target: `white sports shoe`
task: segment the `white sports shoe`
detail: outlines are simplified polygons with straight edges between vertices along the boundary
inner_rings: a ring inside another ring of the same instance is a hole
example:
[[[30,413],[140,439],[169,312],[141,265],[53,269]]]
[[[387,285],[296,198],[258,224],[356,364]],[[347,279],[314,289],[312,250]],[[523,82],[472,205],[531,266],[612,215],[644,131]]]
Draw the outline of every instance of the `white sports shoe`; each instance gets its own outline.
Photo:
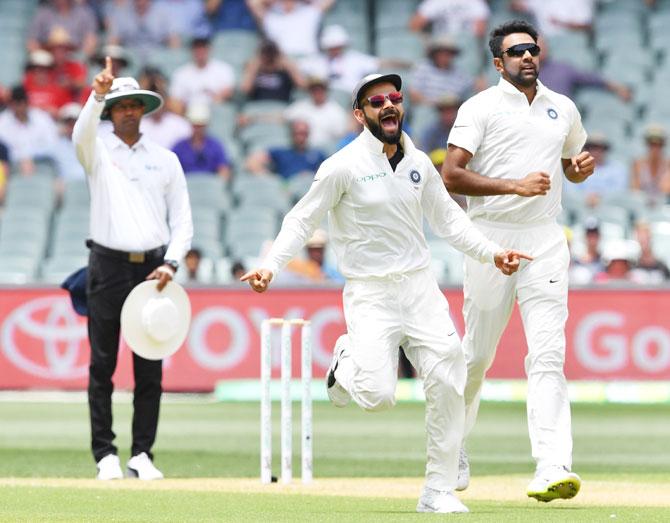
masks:
[[[97,462],[98,475],[97,473],[97,480],[106,480],[123,479],[123,473],[120,465],[120,461],[118,456],[114,454],[109,454]]]
[[[350,394],[336,381],[335,372],[339,364],[340,359],[344,351],[344,345],[341,341],[347,334],[341,336],[338,339],[334,347],[333,356],[326,378],[327,386],[327,392],[329,399],[334,406],[339,407],[345,407],[349,402],[351,398]]]
[[[459,457],[459,463],[457,483],[455,491],[462,491],[467,489],[469,485],[470,475],[470,470],[469,461],[467,453],[463,447],[461,447]]]
[[[141,480],[152,480],[163,479],[163,473],[154,466],[152,461],[146,453],[144,452],[130,458],[127,464],[127,469],[128,477],[138,478]]]
[[[527,495],[540,501],[547,502],[557,499],[568,499],[572,498],[579,492],[581,484],[581,480],[578,475],[561,466],[549,466],[537,472],[534,479],[530,483],[527,488]]]
[[[419,512],[444,513],[466,513],[470,510],[450,491],[441,491],[433,489],[429,487],[424,487],[416,509]]]

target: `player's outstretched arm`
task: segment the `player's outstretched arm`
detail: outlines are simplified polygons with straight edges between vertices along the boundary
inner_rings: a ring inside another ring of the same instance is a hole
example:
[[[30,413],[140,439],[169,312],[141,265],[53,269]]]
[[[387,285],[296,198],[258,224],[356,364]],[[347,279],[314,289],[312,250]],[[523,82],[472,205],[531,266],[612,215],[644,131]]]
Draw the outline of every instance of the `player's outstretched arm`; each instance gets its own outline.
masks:
[[[519,269],[521,259],[525,259],[531,261],[533,257],[515,250],[505,250],[495,254],[494,261],[497,268],[505,275],[511,275]]]
[[[243,282],[248,282],[252,289],[257,292],[261,293],[266,291],[273,277],[273,272],[266,269],[252,269],[243,275],[239,280]]]

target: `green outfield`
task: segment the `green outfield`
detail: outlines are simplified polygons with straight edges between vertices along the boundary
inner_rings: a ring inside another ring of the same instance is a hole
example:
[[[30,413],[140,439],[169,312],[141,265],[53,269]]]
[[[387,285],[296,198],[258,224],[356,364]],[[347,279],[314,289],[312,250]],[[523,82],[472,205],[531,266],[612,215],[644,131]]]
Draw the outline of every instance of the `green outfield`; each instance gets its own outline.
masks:
[[[125,480],[106,483],[94,481],[95,469],[88,451],[89,429],[85,402],[30,402],[0,401],[0,521],[410,521],[443,519],[447,517],[414,513],[425,462],[422,404],[403,402],[387,413],[367,414],[352,406],[339,410],[325,403],[314,404],[314,485],[259,485],[259,409],[257,403],[216,403],[201,396],[163,402],[155,462],[169,479],[153,483]],[[523,404],[486,403],[469,445],[473,476],[471,487],[460,496],[473,512],[458,517],[473,521],[670,521],[670,405],[577,405],[573,407],[573,431],[575,436],[574,469],[583,476],[583,490],[573,501],[542,504],[526,498],[523,490],[532,473]],[[117,401],[114,420],[122,461],[128,458],[131,406],[127,401]],[[299,449],[299,403],[295,403],[294,449]],[[279,423],[275,417],[275,452],[278,448]],[[295,452],[294,473],[299,474],[299,458]]]

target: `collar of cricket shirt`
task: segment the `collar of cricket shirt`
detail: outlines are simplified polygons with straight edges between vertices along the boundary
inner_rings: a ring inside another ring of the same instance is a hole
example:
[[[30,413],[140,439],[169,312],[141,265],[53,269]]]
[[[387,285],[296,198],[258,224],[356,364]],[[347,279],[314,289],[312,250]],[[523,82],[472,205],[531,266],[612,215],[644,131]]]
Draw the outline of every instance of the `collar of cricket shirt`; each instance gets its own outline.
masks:
[[[498,86],[502,91],[509,94],[525,96],[525,94],[518,89],[512,84],[508,81],[501,77],[499,81]],[[547,96],[547,88],[539,80],[536,80],[537,86],[536,98],[542,96]]]
[[[371,133],[367,127],[364,127],[360,137],[363,144],[368,150],[376,154],[382,155],[384,154],[383,149],[384,144]],[[408,155],[414,151],[415,147],[409,136],[407,135],[405,131],[402,131],[401,140],[401,145],[405,154]]]

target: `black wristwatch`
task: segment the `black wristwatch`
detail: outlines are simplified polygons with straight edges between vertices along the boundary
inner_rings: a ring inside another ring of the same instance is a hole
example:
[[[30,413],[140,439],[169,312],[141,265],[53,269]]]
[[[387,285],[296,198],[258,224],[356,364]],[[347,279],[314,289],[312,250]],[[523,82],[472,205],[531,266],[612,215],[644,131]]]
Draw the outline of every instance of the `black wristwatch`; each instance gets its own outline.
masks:
[[[164,262],[164,264],[170,266],[175,272],[177,271],[179,267],[179,263],[177,262],[178,261],[165,259]]]

